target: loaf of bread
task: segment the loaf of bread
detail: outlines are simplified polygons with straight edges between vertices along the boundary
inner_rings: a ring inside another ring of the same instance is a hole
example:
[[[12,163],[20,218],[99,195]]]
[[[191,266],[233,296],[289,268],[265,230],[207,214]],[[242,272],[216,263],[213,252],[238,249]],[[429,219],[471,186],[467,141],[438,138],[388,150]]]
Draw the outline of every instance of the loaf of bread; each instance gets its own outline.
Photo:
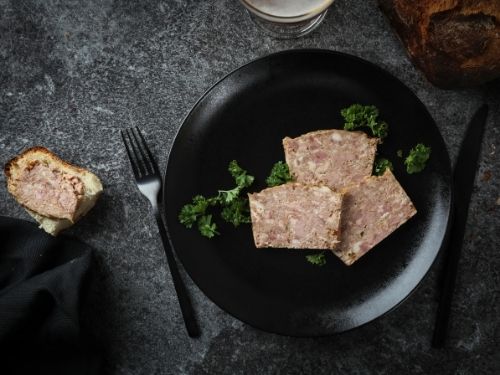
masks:
[[[423,71],[430,82],[439,87],[446,88],[464,87],[477,85],[500,77],[500,0],[379,0],[379,5],[390,21],[404,44],[412,61]]]
[[[34,147],[26,150],[8,162],[4,170],[7,177],[7,189],[14,197],[40,225],[48,233],[55,236],[62,230],[68,228],[77,221],[92,208],[103,189],[101,182],[97,176],[85,169],[70,164],[61,159],[44,147]]]

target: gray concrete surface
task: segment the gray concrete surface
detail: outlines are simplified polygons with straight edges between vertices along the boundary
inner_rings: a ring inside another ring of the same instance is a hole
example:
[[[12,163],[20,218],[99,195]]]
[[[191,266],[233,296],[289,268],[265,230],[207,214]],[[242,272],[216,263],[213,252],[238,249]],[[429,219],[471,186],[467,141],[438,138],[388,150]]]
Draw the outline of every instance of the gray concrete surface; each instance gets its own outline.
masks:
[[[297,40],[276,40],[262,34],[251,22],[237,1],[127,0],[0,0],[0,165],[29,145],[44,145],[69,160],[94,170],[105,184],[105,193],[95,209],[69,233],[91,244],[96,250],[96,274],[85,310],[85,324],[106,354],[104,374],[500,374],[500,271],[500,159],[500,88],[498,84],[476,89],[445,91],[432,87],[408,60],[404,50],[373,0],[336,0],[321,27],[308,36]],[[152,215],[134,184],[117,129],[137,125],[142,128],[163,170],[174,136],[182,120],[200,95],[227,72],[254,58],[285,49],[302,47],[326,48],[350,53],[377,63],[405,82],[428,107],[444,138],[454,161],[467,121],[482,101],[490,102],[491,110],[472,203],[454,302],[450,338],[446,350],[429,348],[437,297],[438,261],[417,292],[398,309],[373,323],[340,336],[316,339],[295,339],[260,332],[240,322],[219,309],[184,274],[204,333],[195,341],[186,336]],[[23,218],[28,217],[7,193],[4,175],[0,173],[0,214]]]

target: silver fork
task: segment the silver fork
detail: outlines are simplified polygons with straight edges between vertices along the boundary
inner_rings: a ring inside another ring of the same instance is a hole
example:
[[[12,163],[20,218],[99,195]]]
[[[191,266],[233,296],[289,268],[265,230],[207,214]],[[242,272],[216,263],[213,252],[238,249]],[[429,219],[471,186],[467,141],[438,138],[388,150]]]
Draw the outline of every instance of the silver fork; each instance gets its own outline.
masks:
[[[199,336],[199,330],[195,318],[192,306],[184,284],[180,276],[178,268],[159,208],[158,203],[158,197],[161,187],[161,177],[156,163],[139,129],[136,127],[120,131],[129,158],[137,185],[140,191],[150,202],[156,219],[163,244],[173,282],[175,288],[187,331],[190,337],[195,337]]]

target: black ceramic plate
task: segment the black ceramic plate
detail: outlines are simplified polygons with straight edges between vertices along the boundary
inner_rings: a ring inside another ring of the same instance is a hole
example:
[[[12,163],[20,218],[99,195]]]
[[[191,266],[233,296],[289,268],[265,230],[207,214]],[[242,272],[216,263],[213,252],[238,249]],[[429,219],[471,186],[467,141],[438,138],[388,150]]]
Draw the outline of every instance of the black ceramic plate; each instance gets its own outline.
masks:
[[[223,309],[244,322],[266,331],[296,336],[326,335],[351,329],[373,320],[395,307],[409,295],[424,277],[437,255],[446,231],[451,205],[450,163],[444,142],[433,120],[422,103],[403,83],[379,67],[353,56],[324,50],[295,50],[274,54],[254,61],[234,71],[213,86],[196,104],[185,120],[176,137],[169,157],[164,194],[168,227],[173,245],[187,272],[206,295]],[[223,222],[218,222],[221,235],[210,240],[180,225],[177,218],[180,208],[196,194],[215,195],[219,188],[231,188],[234,184],[227,170],[228,163],[235,159],[256,178],[252,191],[257,191],[264,187],[264,181],[274,162],[284,159],[281,141],[285,136],[293,137],[318,129],[341,128],[343,124],[339,110],[353,103],[374,104],[380,109],[381,115],[390,125],[390,135],[378,151],[393,161],[396,175],[417,208],[418,214],[349,268],[332,254],[327,253],[327,264],[321,268],[306,262],[305,255],[314,251],[279,249],[255,249],[250,224],[235,228]],[[395,155],[401,148],[405,153],[419,141],[432,147],[432,156],[425,170],[419,174],[409,175],[405,172],[402,159]]]

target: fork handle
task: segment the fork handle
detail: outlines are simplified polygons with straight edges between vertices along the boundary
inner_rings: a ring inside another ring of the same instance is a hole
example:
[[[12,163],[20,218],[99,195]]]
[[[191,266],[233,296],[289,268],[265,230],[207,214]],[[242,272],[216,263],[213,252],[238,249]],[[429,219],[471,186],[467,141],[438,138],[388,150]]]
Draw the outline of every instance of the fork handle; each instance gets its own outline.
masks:
[[[155,208],[154,213],[158,226],[166,256],[170,272],[176,292],[186,328],[189,336],[192,337],[198,337],[200,334],[198,326],[195,318],[193,309],[184,283],[179,273],[178,266],[173,253],[169,238],[168,237],[161,214],[157,208]]]

